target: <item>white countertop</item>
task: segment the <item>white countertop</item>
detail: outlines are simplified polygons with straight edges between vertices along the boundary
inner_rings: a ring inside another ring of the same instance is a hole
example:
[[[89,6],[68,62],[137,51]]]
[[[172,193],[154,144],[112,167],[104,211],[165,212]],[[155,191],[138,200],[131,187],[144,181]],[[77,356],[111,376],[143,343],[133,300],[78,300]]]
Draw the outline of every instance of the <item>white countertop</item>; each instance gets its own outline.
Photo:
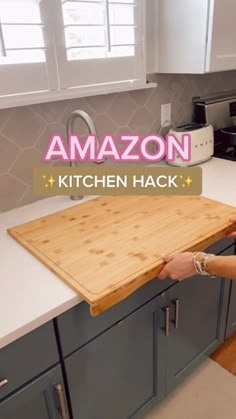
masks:
[[[87,201],[94,197],[87,197],[81,201],[72,201],[67,197],[53,197],[4,213],[0,215],[0,262],[1,266],[0,285],[0,348],[1,348],[59,315],[81,302],[80,297],[35,258],[12,238],[7,234],[6,229],[12,227]],[[231,205],[236,207],[236,163],[229,161],[214,158],[200,166],[203,170],[203,196]]]

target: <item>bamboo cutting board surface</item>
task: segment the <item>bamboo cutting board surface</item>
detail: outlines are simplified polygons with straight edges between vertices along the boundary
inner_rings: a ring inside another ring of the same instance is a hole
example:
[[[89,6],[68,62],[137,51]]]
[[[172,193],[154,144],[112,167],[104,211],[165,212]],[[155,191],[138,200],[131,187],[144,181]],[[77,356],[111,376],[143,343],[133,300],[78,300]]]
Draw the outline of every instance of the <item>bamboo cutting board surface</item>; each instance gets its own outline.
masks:
[[[203,250],[210,245],[226,236],[232,224],[229,220],[231,216],[236,215],[236,209],[232,207],[198,196],[163,196],[159,197],[143,196],[120,196],[116,197],[108,196],[84,203],[8,230],[9,234],[13,237],[30,252],[71,287],[91,305],[91,314],[96,315],[104,311],[128,296],[144,284],[157,276],[163,266],[163,254],[174,254],[184,251]]]

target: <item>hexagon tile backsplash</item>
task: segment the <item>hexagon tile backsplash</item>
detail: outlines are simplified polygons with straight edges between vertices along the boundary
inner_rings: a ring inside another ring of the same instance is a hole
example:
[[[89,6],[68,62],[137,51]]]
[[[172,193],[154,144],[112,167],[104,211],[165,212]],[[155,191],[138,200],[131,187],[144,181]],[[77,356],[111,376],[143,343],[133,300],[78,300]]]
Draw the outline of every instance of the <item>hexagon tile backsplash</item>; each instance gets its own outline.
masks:
[[[112,133],[117,139],[120,134],[133,132],[142,135],[157,132],[160,126],[160,108],[162,103],[172,103],[172,120],[175,124],[179,124],[191,121],[192,113],[192,96],[208,95],[231,90],[236,90],[236,71],[220,73],[204,75],[156,75],[158,88],[130,92],[104,95],[86,98],[69,100],[9,109],[0,110],[0,213],[13,208],[27,204],[43,198],[34,194],[33,187],[33,168],[43,164],[42,159],[48,142],[52,133],[59,133],[65,137],[65,127],[66,121],[71,112],[76,109],[82,109],[89,113],[94,120],[100,137],[107,133]],[[86,129],[82,122],[78,122],[76,132],[81,135],[86,134]]]

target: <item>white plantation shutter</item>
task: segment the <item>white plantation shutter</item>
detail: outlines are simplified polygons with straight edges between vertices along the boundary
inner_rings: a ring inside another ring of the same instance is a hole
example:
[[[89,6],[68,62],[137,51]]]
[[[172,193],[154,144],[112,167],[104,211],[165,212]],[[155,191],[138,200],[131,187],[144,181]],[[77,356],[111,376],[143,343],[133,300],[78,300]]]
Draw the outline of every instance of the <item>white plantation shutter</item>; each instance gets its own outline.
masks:
[[[52,45],[51,24],[48,20],[49,13],[44,6],[48,5],[49,0],[0,0],[0,95],[7,95],[39,91],[46,91],[58,88],[57,70],[56,63],[54,56],[54,45]]]
[[[55,15],[56,44],[60,84],[62,88],[81,86],[89,86],[98,84],[130,81],[143,82],[145,70],[144,64],[142,34],[143,0],[56,0],[58,5]]]
[[[143,52],[144,14],[144,0],[0,0],[0,108],[7,104],[36,103],[42,101],[66,97],[73,97],[111,90],[115,91],[121,89],[143,87],[145,83],[145,57]]]

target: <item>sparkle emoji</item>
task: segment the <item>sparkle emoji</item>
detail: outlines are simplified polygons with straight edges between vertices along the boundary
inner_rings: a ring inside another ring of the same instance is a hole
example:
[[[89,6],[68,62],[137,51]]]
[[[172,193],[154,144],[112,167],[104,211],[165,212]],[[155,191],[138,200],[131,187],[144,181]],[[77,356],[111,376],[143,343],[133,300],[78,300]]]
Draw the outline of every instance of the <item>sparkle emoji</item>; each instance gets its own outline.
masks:
[[[193,182],[191,178],[188,176],[188,177],[185,181],[188,186],[188,188],[189,188],[192,182]]]
[[[52,188],[54,183],[57,181],[51,176],[47,181],[46,185],[45,183],[45,188],[48,188],[50,184],[51,188]],[[43,175],[42,178],[44,180],[46,180],[46,175]]]
[[[53,185],[56,181],[52,176],[51,176],[49,180],[48,178],[48,182],[50,185],[52,189]]]

